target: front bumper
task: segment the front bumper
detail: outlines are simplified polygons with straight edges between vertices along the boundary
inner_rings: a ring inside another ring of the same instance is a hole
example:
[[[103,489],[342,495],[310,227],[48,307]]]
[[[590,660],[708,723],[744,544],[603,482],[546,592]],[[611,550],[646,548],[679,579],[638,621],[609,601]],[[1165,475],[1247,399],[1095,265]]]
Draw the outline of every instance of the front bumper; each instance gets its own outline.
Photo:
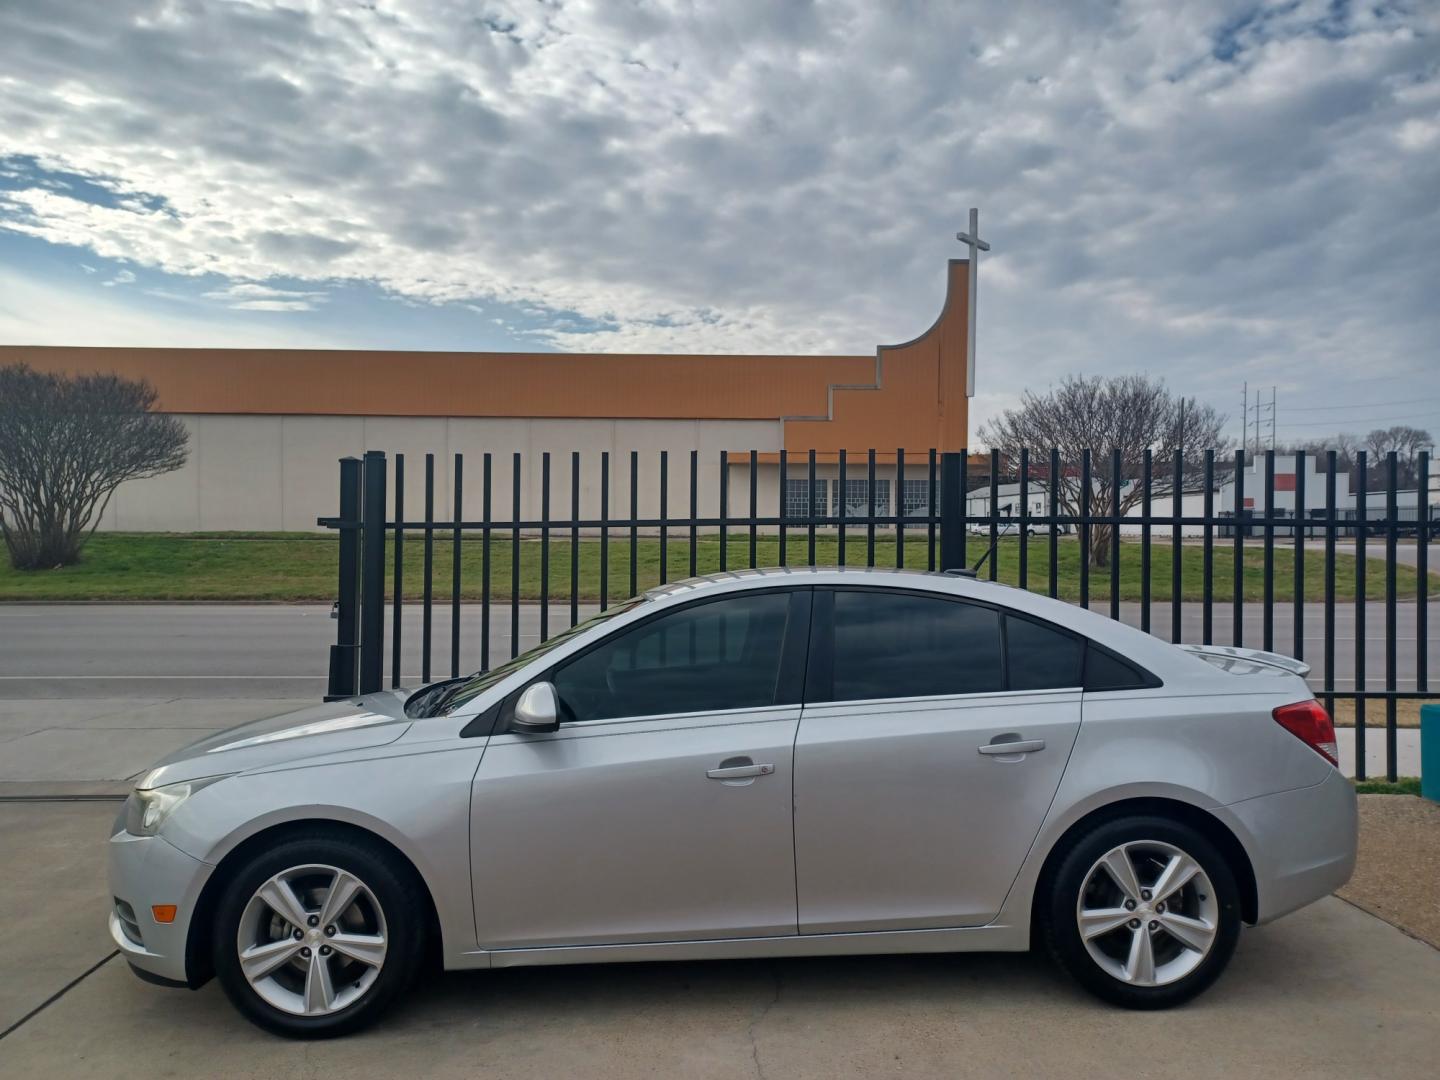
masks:
[[[1354,786],[1336,769],[1320,784],[1245,800],[1223,808],[1232,828],[1240,836],[1249,853],[1257,884],[1258,923],[1265,923],[1329,895],[1348,881],[1355,866],[1358,835],[1358,812]]]
[[[160,836],[138,837],[121,830],[110,838],[108,853],[108,874],[111,896],[109,927],[111,936],[124,958],[137,970],[170,982],[190,984],[186,960],[190,926],[202,888],[214,868],[180,851]],[[174,904],[178,910],[171,923],[156,923],[150,908],[162,904]]]

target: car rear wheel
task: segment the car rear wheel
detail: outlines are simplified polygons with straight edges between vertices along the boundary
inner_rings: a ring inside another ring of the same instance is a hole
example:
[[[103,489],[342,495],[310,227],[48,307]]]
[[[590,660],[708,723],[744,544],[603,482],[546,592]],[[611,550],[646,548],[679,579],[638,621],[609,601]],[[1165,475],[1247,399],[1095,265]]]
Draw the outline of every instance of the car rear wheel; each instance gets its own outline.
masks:
[[[1115,1004],[1136,1009],[1166,1008],[1194,998],[1217,978],[1233,954],[1241,923],[1240,898],[1234,876],[1225,860],[1198,830],[1168,818],[1136,816],[1105,822],[1078,839],[1063,856],[1038,907],[1042,939],[1060,966],[1096,995]]]
[[[346,836],[320,834],[290,839],[253,858],[237,870],[216,913],[213,940],[215,972],[227,994],[243,1014],[263,1028],[290,1037],[326,1037],[352,1032],[375,1021],[413,983],[423,952],[425,902],[411,870],[383,849]]]

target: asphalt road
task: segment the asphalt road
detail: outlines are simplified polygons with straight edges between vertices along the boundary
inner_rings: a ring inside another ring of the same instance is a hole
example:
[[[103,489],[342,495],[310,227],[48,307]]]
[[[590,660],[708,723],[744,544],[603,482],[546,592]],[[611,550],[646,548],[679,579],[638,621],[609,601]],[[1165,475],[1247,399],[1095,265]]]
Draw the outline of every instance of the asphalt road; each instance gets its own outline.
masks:
[[[323,693],[335,628],[327,607],[318,605],[11,605],[0,605],[0,701],[45,698],[314,698]],[[1414,688],[1418,670],[1417,605],[1399,604],[1396,623],[1396,682],[1400,689]],[[1372,603],[1365,606],[1364,649],[1368,689],[1385,688],[1386,626],[1384,604]],[[1339,604],[1335,613],[1336,689],[1353,689],[1356,657],[1356,606]],[[422,613],[418,606],[406,608],[402,626],[404,683],[412,686],[421,680]],[[1311,683],[1323,686],[1324,608],[1311,603],[1303,616],[1305,658],[1315,667]],[[432,618],[432,678],[451,673],[450,607],[436,605]],[[480,667],[480,606],[466,605],[461,608],[461,673]],[[497,605],[491,609],[491,661],[497,663],[511,655],[511,610]],[[1440,601],[1428,605],[1428,673],[1440,679]],[[1276,651],[1293,653],[1293,607],[1281,604],[1274,613],[1273,642]],[[539,642],[540,606],[529,605],[518,609],[520,649]],[[1263,648],[1263,613],[1260,605],[1245,605],[1242,636],[1244,645]],[[1200,641],[1202,628],[1201,605],[1183,604],[1182,641]],[[1213,611],[1215,642],[1230,645],[1233,608],[1219,604]],[[1152,632],[1168,636],[1172,609],[1168,604],[1152,606]],[[550,632],[569,626],[568,605],[551,606]],[[1121,604],[1122,619],[1138,626],[1139,604]],[[390,651],[388,614],[384,660],[388,682]],[[582,606],[582,618],[594,608]]]

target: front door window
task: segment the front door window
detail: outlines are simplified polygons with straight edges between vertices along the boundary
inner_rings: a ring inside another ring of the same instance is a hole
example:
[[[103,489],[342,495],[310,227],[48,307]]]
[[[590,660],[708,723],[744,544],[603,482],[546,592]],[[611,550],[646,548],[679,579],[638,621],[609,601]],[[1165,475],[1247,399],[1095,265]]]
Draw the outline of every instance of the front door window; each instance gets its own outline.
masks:
[[[744,595],[685,608],[644,624],[594,648],[558,668],[552,675],[565,723],[622,718],[766,707],[775,704],[790,598],[787,592],[769,592]]]

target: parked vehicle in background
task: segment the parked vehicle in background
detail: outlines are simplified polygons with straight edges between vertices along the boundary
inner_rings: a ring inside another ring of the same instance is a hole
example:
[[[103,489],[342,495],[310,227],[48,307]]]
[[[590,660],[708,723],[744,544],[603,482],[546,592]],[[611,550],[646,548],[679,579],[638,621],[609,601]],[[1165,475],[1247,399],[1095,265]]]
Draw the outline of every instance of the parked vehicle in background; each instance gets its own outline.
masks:
[[[1069,525],[1061,524],[1054,526],[1045,522],[1025,521],[1023,525],[1023,532],[1026,537],[1033,537],[1039,535],[1049,535],[1053,528],[1059,535],[1068,535],[1073,531]],[[1002,519],[995,524],[996,536],[1019,536],[1022,531],[1022,523],[1020,519]],[[986,520],[981,522],[972,522],[968,528],[972,534],[989,536],[991,527],[990,522]]]
[[[621,604],[487,673],[324,705],[214,735],[161,762],[136,785],[110,840],[111,936],[142,978],[195,987],[214,974],[239,1010],[259,1025],[290,1036],[332,1036],[368,1025],[407,991],[429,956],[454,969],[641,960],[1027,949],[1037,942],[1082,984],[1111,1003],[1145,1009],[1177,1005],[1205,989],[1226,967],[1243,924],[1264,923],[1324,896],[1349,879],[1356,853],[1356,796],[1335,766],[1334,727],[1303,681],[1304,664],[1257,650],[1173,646],[1079,608],[970,577],[887,570],[800,568],[720,574],[660,588]]]

